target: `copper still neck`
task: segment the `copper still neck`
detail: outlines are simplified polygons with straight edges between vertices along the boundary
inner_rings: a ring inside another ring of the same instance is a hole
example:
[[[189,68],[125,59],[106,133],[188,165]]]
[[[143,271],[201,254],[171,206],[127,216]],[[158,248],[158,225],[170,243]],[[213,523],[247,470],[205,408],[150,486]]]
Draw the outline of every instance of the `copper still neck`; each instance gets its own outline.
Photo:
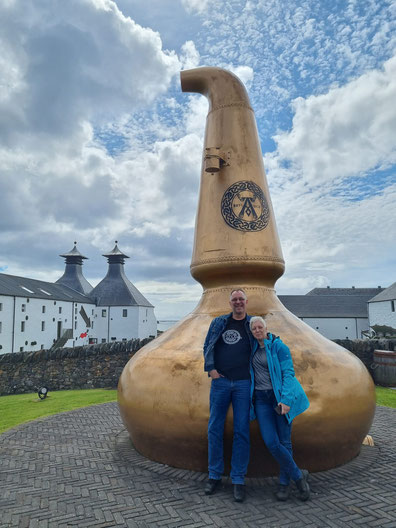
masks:
[[[182,91],[197,92],[206,96],[210,102],[206,125],[199,200],[196,220],[194,246],[190,273],[204,287],[204,292],[210,289],[227,288],[240,285],[273,289],[275,282],[284,273],[284,263],[263,164],[262,155],[255,119],[245,87],[235,75],[223,69],[211,67],[205,67],[181,72]]]

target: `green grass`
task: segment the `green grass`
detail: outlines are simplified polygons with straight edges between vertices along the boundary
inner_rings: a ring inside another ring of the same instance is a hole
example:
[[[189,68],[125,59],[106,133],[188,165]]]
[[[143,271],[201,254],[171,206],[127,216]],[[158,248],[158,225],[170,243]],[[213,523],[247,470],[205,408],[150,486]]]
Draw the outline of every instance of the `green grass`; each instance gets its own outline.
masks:
[[[89,390],[81,390],[49,392],[47,398],[43,400],[38,399],[37,393],[4,396],[0,397],[0,433],[1,433],[17,425],[43,417],[88,406],[117,400],[117,390],[95,389]],[[378,405],[396,408],[396,390],[382,387],[376,387],[376,400]]]
[[[395,390],[388,388],[376,386],[376,399],[377,405],[380,405],[393,408],[396,408],[396,390]]]
[[[87,390],[78,390],[49,392],[47,397],[43,400],[39,399],[37,393],[24,394],[4,396],[0,397],[0,433],[1,433],[19,424],[34,420],[39,418],[96,404],[106,403],[117,399],[117,390],[95,389],[89,389]]]

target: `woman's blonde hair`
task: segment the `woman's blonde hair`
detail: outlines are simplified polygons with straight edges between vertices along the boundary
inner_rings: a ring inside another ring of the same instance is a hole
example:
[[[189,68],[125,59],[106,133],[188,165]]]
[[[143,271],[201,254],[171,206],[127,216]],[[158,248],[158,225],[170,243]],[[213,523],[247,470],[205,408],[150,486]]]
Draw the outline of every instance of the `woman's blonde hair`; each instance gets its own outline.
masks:
[[[252,327],[255,322],[260,322],[263,324],[264,328],[267,328],[267,326],[266,322],[264,318],[260,316],[253,316],[255,317],[251,317],[249,324],[250,328],[251,331],[252,329]]]

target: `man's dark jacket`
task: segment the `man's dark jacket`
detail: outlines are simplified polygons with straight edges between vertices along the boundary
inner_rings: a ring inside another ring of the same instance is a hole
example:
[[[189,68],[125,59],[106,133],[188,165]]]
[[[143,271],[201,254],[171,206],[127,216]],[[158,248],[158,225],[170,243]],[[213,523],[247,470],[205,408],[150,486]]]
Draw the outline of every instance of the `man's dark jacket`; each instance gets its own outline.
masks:
[[[232,316],[232,311],[231,313],[217,317],[212,320],[206,337],[203,349],[204,359],[204,371],[209,372],[215,368],[214,361],[214,348],[216,343],[224,331],[228,321]],[[253,350],[253,346],[255,341],[250,331],[249,322],[251,317],[247,315],[245,323],[245,328],[249,338],[251,351]]]

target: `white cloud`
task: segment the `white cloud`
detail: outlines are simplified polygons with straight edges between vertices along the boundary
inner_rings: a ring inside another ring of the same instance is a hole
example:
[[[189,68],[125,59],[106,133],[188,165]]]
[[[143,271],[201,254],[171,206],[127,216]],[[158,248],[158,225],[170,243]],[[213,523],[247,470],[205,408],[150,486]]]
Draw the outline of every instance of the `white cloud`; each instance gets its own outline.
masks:
[[[180,60],[182,65],[182,69],[185,70],[195,68],[199,66],[200,59],[200,55],[193,41],[190,40],[185,42],[181,48]]]
[[[379,166],[386,167],[396,162],[396,147],[394,139],[396,128],[396,56],[384,64],[383,70],[370,71],[340,88],[334,88],[324,95],[298,99],[293,102],[295,112],[292,131],[279,134],[274,138],[277,144],[279,156],[284,160],[291,160],[301,172],[301,177],[314,185],[364,174],[369,170]]]
[[[202,289],[201,285],[192,281],[189,283],[176,282],[142,281],[137,282],[136,285],[141,292],[155,305],[155,312],[158,319],[165,319],[170,317],[174,319],[179,319],[193,310],[198,303],[202,294]]]
[[[85,119],[97,124],[151,102],[168,88],[172,78],[181,67],[175,53],[163,52],[161,40],[158,34],[149,29],[143,28],[122,14],[112,0],[104,0],[100,2],[72,0],[66,2],[48,0],[38,3],[32,1],[3,5],[0,25],[2,30],[2,65],[6,76],[0,91],[2,100],[0,131],[3,140],[20,142],[21,137],[34,130],[38,142],[42,142],[45,136],[66,137],[78,131]]]
[[[209,4],[214,3],[213,0],[212,1],[208,0],[181,0],[181,2],[183,6],[186,10],[187,12],[194,13],[195,12],[200,14],[204,12],[208,8]]]

